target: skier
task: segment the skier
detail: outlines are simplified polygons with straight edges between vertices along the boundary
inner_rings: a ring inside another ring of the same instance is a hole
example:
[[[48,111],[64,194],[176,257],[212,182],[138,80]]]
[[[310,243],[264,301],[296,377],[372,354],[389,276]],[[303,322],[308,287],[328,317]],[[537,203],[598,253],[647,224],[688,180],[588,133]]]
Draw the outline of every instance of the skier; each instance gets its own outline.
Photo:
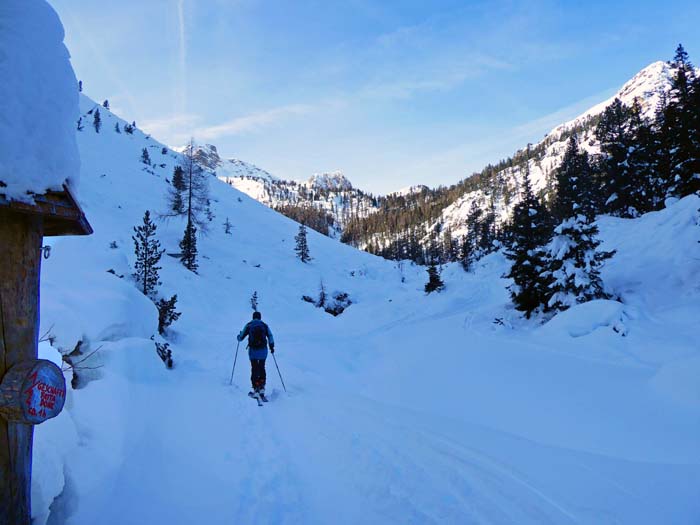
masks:
[[[267,357],[268,347],[268,343],[271,352],[274,353],[274,339],[272,333],[267,324],[261,320],[261,313],[257,311],[253,313],[253,318],[236,337],[239,342],[248,337],[248,342],[249,356],[251,363],[251,376],[252,390],[248,395],[253,398],[267,402],[265,395],[266,374],[265,367],[265,361]]]

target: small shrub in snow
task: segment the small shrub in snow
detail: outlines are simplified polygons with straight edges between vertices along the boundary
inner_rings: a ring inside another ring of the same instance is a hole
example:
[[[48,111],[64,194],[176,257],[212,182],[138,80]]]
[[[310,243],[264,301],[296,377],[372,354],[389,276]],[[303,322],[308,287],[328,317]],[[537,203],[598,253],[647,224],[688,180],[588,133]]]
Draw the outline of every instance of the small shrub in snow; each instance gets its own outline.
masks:
[[[148,150],[144,147],[142,150],[141,161],[142,163],[147,165],[149,166],[151,165],[151,161],[150,156]]]
[[[429,279],[424,288],[426,293],[431,293],[434,291],[439,291],[443,290],[445,286],[435,265],[433,264],[428,268],[427,272],[429,276]]]
[[[327,296],[323,280],[320,281],[319,292],[319,297],[316,306],[320,308],[324,308],[326,306]]]
[[[99,109],[95,109],[93,116],[93,126],[97,134],[98,132],[99,134],[102,125],[101,120]]]
[[[224,230],[225,234],[231,235],[231,231],[232,225],[230,222],[228,217],[227,217],[225,222],[224,223]]]
[[[161,335],[163,335],[166,329],[181,316],[181,312],[176,312],[177,294],[175,294],[168,300],[161,298],[156,304],[159,314],[159,319],[158,330]]]
[[[115,122],[115,127],[114,129],[116,133],[121,134],[121,130],[118,121],[116,124]]]
[[[161,343],[156,341],[155,345],[157,353],[162,360],[165,364],[167,369],[172,369],[173,365],[172,352],[169,343]]]
[[[250,299],[251,308],[256,312],[258,311],[258,296],[257,291],[254,291],[254,292]]]

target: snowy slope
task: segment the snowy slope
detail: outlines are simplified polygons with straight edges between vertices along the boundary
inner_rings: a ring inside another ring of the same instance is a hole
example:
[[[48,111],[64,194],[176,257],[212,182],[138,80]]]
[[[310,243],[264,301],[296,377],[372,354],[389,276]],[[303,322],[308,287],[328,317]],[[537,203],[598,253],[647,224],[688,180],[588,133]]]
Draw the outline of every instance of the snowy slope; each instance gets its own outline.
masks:
[[[132,136],[112,131],[117,118],[102,108],[103,130],[98,135],[88,124],[78,135],[82,164],[81,202],[96,232],[89,238],[54,238],[52,256],[44,263],[42,281],[42,329],[55,335],[54,348],[43,344],[42,354],[58,359],[55,347],[70,351],[81,337],[87,352],[102,347],[89,361],[86,385],[70,393],[64,414],[36,430],[34,514],[42,524],[54,497],[52,521],[69,525],[284,523],[591,523],[695,523],[700,517],[700,443],[700,393],[697,386],[700,362],[693,322],[700,314],[698,198],[688,197],[666,210],[634,220],[604,220],[600,226],[607,248],[619,249],[604,276],[625,305],[606,301],[572,308],[543,327],[520,320],[508,305],[503,258],[497,253],[482,259],[473,275],[453,266],[445,268],[446,292],[425,297],[423,269],[406,263],[403,268],[309,231],[312,264],[302,265],[292,253],[297,225],[216,178],[210,180],[214,218],[209,236],[200,238],[200,274],[188,273],[174,257],[163,257],[161,296],[177,293],[181,316],[170,337],[176,368],[167,371],[153,350],[158,316],[153,304],[138,292],[129,277],[133,263],[132,227],[140,223],[144,210],[165,210],[166,188],[178,155],[137,130]],[[260,408],[247,397],[249,368],[242,347],[232,386],[228,385],[235,349],[235,334],[250,317],[249,296],[257,290],[262,313],[276,335],[278,363],[289,392],[283,390],[273,362],[268,362],[269,404]],[[337,318],[300,300],[303,294],[316,295],[321,279],[328,290],[348,292],[354,304]],[[168,252],[176,252],[184,222],[173,219],[158,223],[158,237]],[[139,161],[146,146],[155,165],[146,166]],[[95,104],[83,97],[81,110],[85,115]],[[232,236],[222,232],[226,217],[233,223]]]

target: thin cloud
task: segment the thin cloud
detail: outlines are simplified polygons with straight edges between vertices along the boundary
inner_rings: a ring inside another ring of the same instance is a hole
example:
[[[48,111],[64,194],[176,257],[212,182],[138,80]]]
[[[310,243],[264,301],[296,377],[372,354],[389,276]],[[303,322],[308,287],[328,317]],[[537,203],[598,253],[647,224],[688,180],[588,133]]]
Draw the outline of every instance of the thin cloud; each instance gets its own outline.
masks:
[[[202,117],[192,114],[176,114],[156,119],[148,120],[141,123],[142,130],[172,145],[179,145],[193,137],[197,140],[208,141],[227,136],[248,134],[258,132],[265,128],[279,123],[289,118],[306,115],[316,110],[319,107],[303,104],[292,104],[262,111],[234,118],[219,124],[211,125],[202,125]],[[331,108],[333,104],[330,102],[325,105]]]
[[[265,127],[276,124],[290,117],[305,115],[310,113],[315,109],[314,106],[303,104],[295,104],[279,107],[235,118],[217,125],[208,126],[197,128],[194,132],[194,136],[202,140],[211,140],[219,138],[223,136],[238,135],[247,133],[256,132]]]

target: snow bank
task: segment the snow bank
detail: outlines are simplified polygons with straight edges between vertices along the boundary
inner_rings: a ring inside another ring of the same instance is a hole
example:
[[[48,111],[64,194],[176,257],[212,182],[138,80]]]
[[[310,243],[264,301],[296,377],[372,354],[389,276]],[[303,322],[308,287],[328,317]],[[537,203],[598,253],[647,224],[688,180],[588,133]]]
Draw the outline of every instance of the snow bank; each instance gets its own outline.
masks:
[[[43,193],[49,189],[60,189],[66,180],[75,188],[79,174],[79,158],[76,140],[76,122],[78,118],[78,88],[67,50],[63,43],[64,31],[58,16],[45,0],[3,0],[0,4],[0,115],[0,191],[10,199],[32,202],[32,197],[27,193]]]
[[[624,334],[626,330],[624,326],[624,306],[621,302],[606,300],[595,300],[586,303],[575,305],[565,311],[558,314],[539,330],[544,334],[556,334],[565,333],[572,337],[581,337],[589,334],[600,328],[609,327],[619,333]]]

